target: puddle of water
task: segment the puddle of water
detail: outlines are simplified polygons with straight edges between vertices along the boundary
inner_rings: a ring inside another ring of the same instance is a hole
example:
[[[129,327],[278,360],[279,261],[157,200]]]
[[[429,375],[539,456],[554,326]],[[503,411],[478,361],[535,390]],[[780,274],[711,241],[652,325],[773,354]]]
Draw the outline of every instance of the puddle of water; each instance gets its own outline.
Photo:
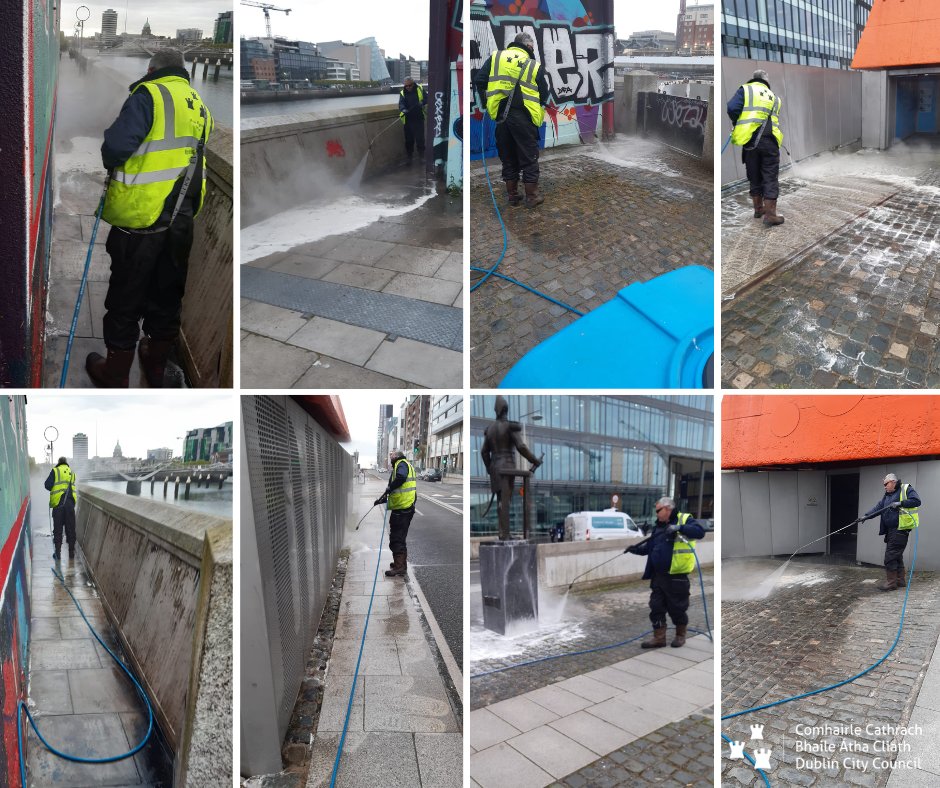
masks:
[[[543,646],[550,647],[553,653],[565,651],[565,645],[585,638],[580,622],[568,622],[540,627],[536,630],[520,634],[503,636],[481,627],[473,627],[471,631],[471,641],[470,658],[471,662],[481,662],[493,660],[505,660],[528,653]]]

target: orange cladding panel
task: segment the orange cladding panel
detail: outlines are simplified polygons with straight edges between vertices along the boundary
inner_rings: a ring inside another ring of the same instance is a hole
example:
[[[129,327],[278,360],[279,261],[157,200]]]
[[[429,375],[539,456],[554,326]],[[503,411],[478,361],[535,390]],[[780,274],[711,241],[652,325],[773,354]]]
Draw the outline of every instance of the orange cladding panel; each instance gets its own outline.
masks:
[[[872,69],[923,65],[940,63],[940,0],[875,0],[853,60],[852,67],[859,69]]]
[[[882,396],[842,395],[775,396],[727,395],[722,400],[722,467],[728,469],[800,464],[865,461],[881,458],[913,457],[940,454],[940,396]]]

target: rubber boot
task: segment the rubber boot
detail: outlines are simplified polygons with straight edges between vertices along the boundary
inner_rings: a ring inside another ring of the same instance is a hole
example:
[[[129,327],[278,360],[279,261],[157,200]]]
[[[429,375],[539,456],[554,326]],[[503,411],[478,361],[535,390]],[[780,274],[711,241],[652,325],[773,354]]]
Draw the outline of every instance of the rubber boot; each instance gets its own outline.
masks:
[[[58,561],[60,558],[61,544],[54,544],[53,560]]]
[[[536,207],[544,202],[544,197],[538,192],[538,183],[532,183],[524,182],[525,194],[525,206],[528,208],[532,208]]]
[[[888,591],[893,590],[898,587],[897,584],[897,573],[891,570],[886,570],[886,578],[882,583],[878,584],[877,588],[882,591]]]
[[[666,637],[666,627],[662,626],[654,629],[652,638],[641,643],[641,648],[646,649],[659,648],[667,646]]]
[[[385,572],[385,577],[390,577],[403,576],[405,573],[404,553],[394,553],[393,556],[394,560],[391,568]]]
[[[167,340],[156,340],[145,336],[138,344],[138,355],[145,378],[150,388],[162,388],[164,384],[164,375],[168,357],[173,346],[173,341]]]
[[[753,214],[754,218],[759,218],[763,217],[765,213],[763,195],[751,195],[752,199],[754,212]]]
[[[768,226],[776,226],[784,223],[784,217],[777,215],[776,210],[777,200],[764,199],[763,202],[764,213],[763,218],[763,223]]]
[[[134,349],[126,350],[115,349],[108,347],[106,358],[95,352],[89,354],[86,359],[86,370],[97,388],[129,388],[129,372],[134,360]]]
[[[684,646],[686,642],[687,625],[678,625],[677,623],[675,637],[671,643],[671,647],[676,648]]]
[[[506,181],[506,186],[508,198],[508,202],[510,206],[518,206],[522,204],[523,198],[518,189],[518,180],[512,180],[510,181]]]

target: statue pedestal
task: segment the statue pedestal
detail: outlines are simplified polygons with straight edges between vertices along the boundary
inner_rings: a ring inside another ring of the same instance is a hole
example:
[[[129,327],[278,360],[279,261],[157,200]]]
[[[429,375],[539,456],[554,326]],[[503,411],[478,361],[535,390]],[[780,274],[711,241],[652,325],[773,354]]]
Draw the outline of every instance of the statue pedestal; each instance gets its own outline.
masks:
[[[537,546],[522,540],[510,541],[486,542],[480,543],[480,574],[485,628],[502,635],[517,629],[530,629],[538,624],[538,575]]]

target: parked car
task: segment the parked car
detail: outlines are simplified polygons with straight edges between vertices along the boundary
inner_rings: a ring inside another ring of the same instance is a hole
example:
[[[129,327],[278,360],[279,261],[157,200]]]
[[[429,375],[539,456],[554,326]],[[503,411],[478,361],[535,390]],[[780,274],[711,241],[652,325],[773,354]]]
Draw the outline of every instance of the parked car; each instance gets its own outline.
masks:
[[[442,474],[440,470],[433,468],[431,468],[426,470],[425,481],[438,482],[442,481]]]
[[[635,537],[640,538],[644,534],[630,516],[615,509],[608,509],[601,512],[580,512],[567,515],[565,520],[564,541],[593,541],[616,538]]]

